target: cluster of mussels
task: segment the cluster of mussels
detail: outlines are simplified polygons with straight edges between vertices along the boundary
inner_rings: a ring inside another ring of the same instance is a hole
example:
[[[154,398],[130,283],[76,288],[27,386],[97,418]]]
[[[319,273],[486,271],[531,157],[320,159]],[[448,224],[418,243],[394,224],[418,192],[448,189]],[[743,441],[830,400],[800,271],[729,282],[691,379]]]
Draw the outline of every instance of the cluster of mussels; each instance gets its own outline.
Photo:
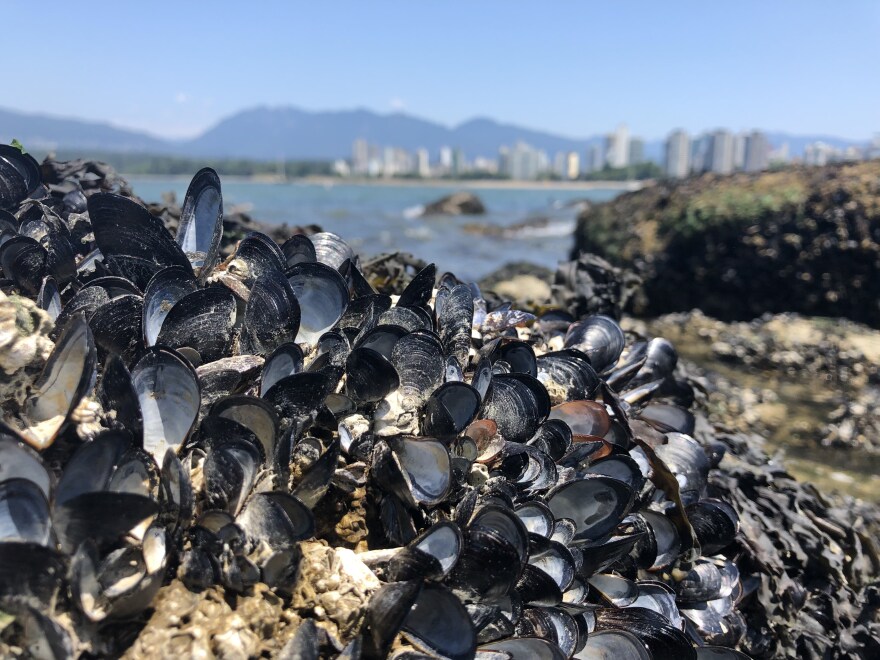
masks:
[[[121,622],[143,621],[163,586],[179,581],[192,591],[222,589],[233,598],[264,584],[285,599],[305,574],[303,547],[318,543],[346,566],[334,579],[360,580],[350,626],[332,624],[334,600],[300,604],[304,623],[282,649],[282,657],[407,658],[733,658],[746,625],[736,607],[746,590],[734,562],[723,554],[738,533],[738,515],[726,502],[707,496],[707,474],[721,459],[724,447],[695,441],[690,389],[674,377],[676,350],[662,337],[625,346],[625,335],[614,319],[598,314],[578,320],[562,309],[535,315],[485,301],[478,288],[427,266],[395,296],[376,292],[350,247],[335,234],[296,235],[280,246],[259,232],[246,236],[225,261],[219,257],[223,213],[220,180],[210,168],[198,172],[188,187],[176,238],[137,201],[97,188],[43,184],[38,164],[15,148],[2,147],[0,159],[0,261],[4,304],[37,305],[52,319],[54,347],[22,397],[3,402],[5,419],[0,434],[0,600],[3,647],[39,657],[118,654],[112,635]]]

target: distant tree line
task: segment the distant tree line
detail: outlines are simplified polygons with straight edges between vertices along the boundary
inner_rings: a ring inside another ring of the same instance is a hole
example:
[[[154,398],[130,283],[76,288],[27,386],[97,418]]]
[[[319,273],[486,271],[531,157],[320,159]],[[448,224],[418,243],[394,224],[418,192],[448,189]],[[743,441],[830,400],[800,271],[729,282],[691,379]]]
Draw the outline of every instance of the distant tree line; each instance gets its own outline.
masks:
[[[121,173],[136,175],[191,175],[201,167],[213,167],[220,175],[235,176],[264,176],[273,175],[293,178],[308,176],[336,176],[332,162],[317,160],[264,161],[244,159],[220,158],[193,158],[147,154],[76,150],[59,150],[53,154],[57,160],[85,159],[106,162]],[[47,153],[34,151],[35,158],[42,159]]]

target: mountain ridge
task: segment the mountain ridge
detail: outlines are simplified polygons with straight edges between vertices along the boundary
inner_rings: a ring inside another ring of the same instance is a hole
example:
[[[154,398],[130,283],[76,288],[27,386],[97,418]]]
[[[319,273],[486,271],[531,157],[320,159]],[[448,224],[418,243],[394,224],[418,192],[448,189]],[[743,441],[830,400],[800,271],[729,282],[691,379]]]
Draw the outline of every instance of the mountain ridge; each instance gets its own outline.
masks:
[[[576,151],[582,154],[592,145],[601,143],[603,136],[569,137],[541,129],[529,128],[480,116],[449,126],[402,112],[382,114],[363,108],[344,110],[312,111],[292,106],[273,106],[262,105],[242,110],[222,119],[195,137],[187,139],[168,139],[142,131],[115,126],[106,122],[58,117],[42,113],[27,113],[0,107],[0,141],[8,143],[14,137],[33,150],[72,149],[179,156],[241,158],[257,160],[300,159],[330,160],[350,157],[353,142],[357,137],[382,146],[395,146],[411,151],[420,148],[428,149],[433,158],[442,146],[459,147],[469,159],[477,156],[496,157],[500,146],[522,141],[547,152],[552,157],[557,151]],[[780,131],[765,131],[774,147],[788,141],[792,156],[801,155],[806,144],[820,139],[838,148],[864,143],[831,136],[792,134]],[[662,159],[664,139],[645,141],[645,157],[654,160]]]

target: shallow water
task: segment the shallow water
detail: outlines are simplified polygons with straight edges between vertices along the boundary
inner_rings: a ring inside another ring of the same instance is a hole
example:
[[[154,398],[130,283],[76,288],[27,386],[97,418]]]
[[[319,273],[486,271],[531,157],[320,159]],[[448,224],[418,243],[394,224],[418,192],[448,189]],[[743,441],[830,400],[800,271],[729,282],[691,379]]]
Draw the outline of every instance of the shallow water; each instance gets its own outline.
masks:
[[[580,200],[605,201],[619,194],[619,190],[603,189],[578,190],[566,189],[481,189],[474,191],[484,202],[488,212],[482,216],[417,218],[419,207],[463,188],[459,186],[379,185],[360,184],[270,183],[224,180],[223,185],[224,209],[243,206],[255,219],[269,223],[314,224],[341,235],[363,256],[399,250],[436,263],[441,271],[448,270],[465,280],[477,280],[510,261],[526,261],[553,269],[560,260],[566,260],[573,243],[572,234]],[[148,201],[160,201],[162,193],[172,190],[181,204],[189,181],[178,177],[159,178],[130,176],[129,180],[136,194]],[[486,228],[500,228],[546,217],[548,223],[515,231],[513,236],[482,236]]]

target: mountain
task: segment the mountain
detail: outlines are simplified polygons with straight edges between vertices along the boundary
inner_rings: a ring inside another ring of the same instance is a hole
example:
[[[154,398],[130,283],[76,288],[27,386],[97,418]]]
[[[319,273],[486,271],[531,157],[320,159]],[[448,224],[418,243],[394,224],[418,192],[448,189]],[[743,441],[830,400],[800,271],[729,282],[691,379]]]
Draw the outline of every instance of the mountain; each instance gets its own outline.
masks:
[[[488,118],[476,118],[451,127],[403,113],[381,114],[363,109],[315,112],[289,107],[258,107],[241,111],[222,120],[197,137],[186,140],[168,140],[142,132],[115,127],[105,123],[69,119],[0,109],[0,143],[16,138],[28,148],[36,150],[73,149],[87,151],[142,153],[199,157],[221,157],[263,160],[290,159],[315,159],[326,160],[350,157],[354,140],[362,138],[373,144],[398,147],[411,151],[424,147],[435,157],[441,146],[459,147],[469,159],[476,156],[495,157],[500,147],[522,141],[547,152],[551,159],[558,151],[576,151],[582,154],[593,144],[601,144],[603,136],[573,138],[499,122]],[[839,148],[859,143],[827,136],[802,136],[770,132],[767,137],[774,147],[788,142],[791,156],[800,156],[807,144],[820,140]],[[659,161],[663,156],[663,140],[650,140],[645,143],[645,157]]]
[[[169,149],[169,142],[142,132],[114,127],[106,123],[61,118],[40,114],[29,114],[0,108],[0,142],[9,143],[13,138],[17,139],[28,148],[34,150],[52,150],[60,148],[88,150],[132,152],[166,153]]]

